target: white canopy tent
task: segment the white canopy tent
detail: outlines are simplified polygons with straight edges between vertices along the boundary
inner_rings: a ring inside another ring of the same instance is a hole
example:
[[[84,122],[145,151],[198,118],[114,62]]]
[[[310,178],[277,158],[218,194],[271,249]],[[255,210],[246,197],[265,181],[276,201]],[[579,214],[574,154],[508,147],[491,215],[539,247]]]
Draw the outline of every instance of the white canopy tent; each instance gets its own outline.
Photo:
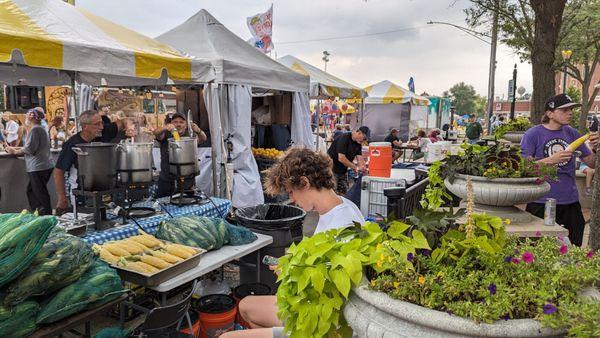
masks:
[[[422,106],[426,108],[430,103],[428,99],[418,95],[398,85],[386,80],[377,83],[364,88],[368,95],[364,102],[365,107],[359,119],[361,123],[370,127],[372,140],[377,141],[382,141],[392,127],[399,129],[401,138],[406,139],[409,137],[412,117],[411,114],[414,106]]]
[[[208,189],[207,182],[218,179],[219,194],[224,196],[223,192],[228,183],[233,185],[231,190],[233,206],[240,207],[264,203],[263,194],[257,166],[251,152],[251,108],[252,90],[256,88],[294,92],[292,108],[291,139],[296,144],[311,147],[310,116],[308,99],[309,83],[308,77],[294,72],[265,55],[230,31],[205,10],[201,10],[179,26],[157,37],[161,41],[181,50],[192,56],[210,60],[215,70],[215,82],[204,89],[204,97],[208,111],[213,149],[211,156],[218,164],[219,169],[202,173],[198,183]],[[227,153],[224,144],[231,141],[232,149],[230,153],[231,161],[227,170],[234,173],[232,182],[227,182],[228,175],[222,175],[226,168]]]
[[[187,57],[166,45],[76,7],[59,0],[1,0],[0,5],[0,79],[4,84],[37,85],[60,85],[71,84],[76,81],[92,85],[125,86],[156,85],[166,84],[169,79],[174,83],[181,82],[211,82],[215,77],[212,66],[209,62]]]

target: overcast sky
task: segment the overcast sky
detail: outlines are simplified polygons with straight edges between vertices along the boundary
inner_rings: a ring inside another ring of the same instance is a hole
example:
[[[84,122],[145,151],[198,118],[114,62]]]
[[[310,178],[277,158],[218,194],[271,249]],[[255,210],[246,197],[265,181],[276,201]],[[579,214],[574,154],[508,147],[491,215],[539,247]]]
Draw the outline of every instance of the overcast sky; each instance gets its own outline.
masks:
[[[327,49],[332,55],[327,67],[329,72],[347,81],[362,87],[387,79],[406,88],[410,76],[414,76],[417,94],[425,91],[432,95],[438,95],[460,81],[473,85],[480,95],[487,96],[490,45],[449,26],[425,24],[430,20],[447,22],[465,26],[463,9],[470,5],[468,0],[326,0],[143,0],[76,0],[76,5],[148,36],[154,37],[180,24],[200,9],[206,9],[230,30],[245,40],[251,37],[246,24],[246,17],[266,11],[273,2],[273,37],[277,57],[291,54],[322,69],[322,51]],[[531,65],[520,62],[518,58],[509,48],[500,44],[497,51],[496,96],[507,95],[508,80],[512,77],[513,66],[517,62],[519,74],[517,84],[526,88],[527,92],[532,92]],[[304,41],[369,34],[396,31],[392,33],[362,37],[323,41]]]

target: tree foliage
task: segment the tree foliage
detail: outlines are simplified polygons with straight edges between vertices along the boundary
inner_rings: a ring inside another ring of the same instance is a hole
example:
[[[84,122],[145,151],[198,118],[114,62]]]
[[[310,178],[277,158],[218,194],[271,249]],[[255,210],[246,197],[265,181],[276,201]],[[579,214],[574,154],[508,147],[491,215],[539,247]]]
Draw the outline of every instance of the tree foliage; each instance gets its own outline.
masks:
[[[544,104],[547,98],[554,94],[554,78],[553,67],[555,63],[555,52],[561,38],[560,34],[566,0],[471,0],[472,6],[465,10],[467,17],[467,23],[474,28],[491,29],[494,13],[498,14],[498,29],[500,42],[510,47],[524,60],[532,63],[533,86],[533,92],[531,117],[534,122],[539,122],[543,113]],[[574,6],[578,5],[582,0],[571,0]],[[569,31],[573,24],[565,25],[565,31]],[[576,11],[567,13],[572,16]]]
[[[479,96],[475,91],[474,87],[463,82],[461,82],[456,84],[448,90],[452,103],[452,105],[456,107],[456,111],[461,115],[466,114],[478,113],[477,112]]]
[[[579,129],[582,134],[586,129],[587,116],[593,104],[595,96],[600,92],[600,88],[593,88],[597,83],[592,83],[592,78],[600,60],[600,35],[599,31],[600,23],[600,0],[580,0],[567,4],[563,18],[565,22],[561,31],[561,40],[559,46],[556,51],[556,58],[561,61],[556,63],[556,67],[560,67],[564,65],[561,53],[562,50],[572,50],[572,55],[567,64],[567,73],[574,79],[580,83],[582,89],[580,97],[577,101],[582,103],[581,112],[579,119],[574,127]]]

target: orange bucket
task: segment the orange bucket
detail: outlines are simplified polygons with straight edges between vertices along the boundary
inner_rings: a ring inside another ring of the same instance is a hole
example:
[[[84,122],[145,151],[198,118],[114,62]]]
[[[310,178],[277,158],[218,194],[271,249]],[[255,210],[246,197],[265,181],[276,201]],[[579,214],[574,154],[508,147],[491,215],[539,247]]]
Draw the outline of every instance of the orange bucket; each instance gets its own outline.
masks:
[[[382,177],[389,178],[391,174],[392,160],[392,148],[391,143],[387,142],[374,142],[369,144],[369,176]]]
[[[200,331],[200,326],[199,315],[196,311],[190,310],[189,312],[191,323],[192,321],[192,328],[191,332],[190,330],[187,326],[187,321],[183,321],[182,325],[186,325],[184,329],[180,330],[180,332],[188,335],[192,335],[194,337],[199,337]]]
[[[237,308],[235,299],[231,296],[219,294],[203,296],[198,302],[198,310],[200,313],[200,333],[199,337],[204,338],[217,338],[224,333],[233,330],[237,313]]]

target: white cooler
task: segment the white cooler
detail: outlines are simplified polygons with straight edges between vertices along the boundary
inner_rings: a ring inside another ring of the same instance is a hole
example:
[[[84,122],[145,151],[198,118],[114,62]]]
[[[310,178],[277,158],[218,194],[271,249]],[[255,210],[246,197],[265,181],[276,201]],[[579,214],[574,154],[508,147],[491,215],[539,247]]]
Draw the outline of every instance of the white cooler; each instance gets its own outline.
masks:
[[[415,173],[414,169],[392,169],[390,178],[366,176],[362,177],[361,192],[361,199],[360,208],[364,217],[376,217],[378,213],[384,217],[387,217],[387,197],[385,197],[383,191],[385,188],[399,186],[406,186],[407,183],[413,183],[415,180]]]

